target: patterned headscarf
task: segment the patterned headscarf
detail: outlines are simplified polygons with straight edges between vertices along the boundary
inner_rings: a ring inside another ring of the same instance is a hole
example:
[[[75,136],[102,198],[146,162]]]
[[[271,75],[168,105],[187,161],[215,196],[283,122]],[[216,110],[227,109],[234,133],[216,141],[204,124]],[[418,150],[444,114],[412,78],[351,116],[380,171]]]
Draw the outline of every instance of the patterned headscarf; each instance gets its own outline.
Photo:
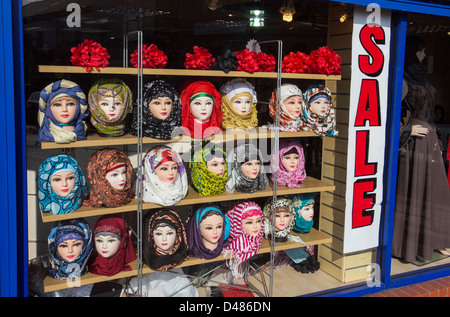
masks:
[[[231,243],[223,249],[224,256],[231,255],[233,256],[227,261],[227,265],[235,277],[242,277],[244,272],[241,264],[257,253],[259,251],[264,233],[264,227],[265,225],[262,211],[259,205],[251,201],[239,204],[225,214],[229,217],[231,225],[230,235]],[[245,233],[242,223],[245,219],[257,215],[261,215],[261,229],[257,236],[253,237]]]
[[[143,261],[153,270],[162,271],[166,271],[185,261],[188,257],[188,252],[186,232],[184,224],[182,220],[177,213],[171,210],[164,208],[153,214],[149,213],[145,216],[144,222],[143,254]],[[153,238],[153,231],[160,226],[169,226],[176,230],[176,237],[174,247],[168,252],[159,250],[156,245]]]
[[[304,94],[304,98],[305,102],[302,109],[301,114],[302,121],[304,121],[303,130],[308,131],[313,131],[317,134],[323,136],[323,135],[330,136],[339,134],[335,129],[335,117],[331,94],[330,90],[326,87],[322,85],[317,85],[308,89]],[[329,107],[328,111],[324,116],[320,116],[310,111],[310,105],[313,100],[321,97],[328,99],[329,103]]]
[[[100,218],[95,224],[93,229],[94,241],[96,237],[102,235],[107,236],[111,235],[120,238],[120,244],[115,254],[107,258],[105,258],[96,252],[89,266],[89,272],[98,275],[111,276],[123,271],[130,271],[132,268],[128,263],[135,260],[136,256],[125,220],[116,216],[107,215]]]
[[[130,89],[122,80],[116,79],[101,79],[94,83],[89,92],[88,96],[88,100],[91,113],[91,122],[99,134],[111,136],[122,136],[125,132],[127,115],[132,112],[133,107],[132,104],[132,93]],[[105,114],[100,104],[101,100],[107,97],[112,97],[115,99],[119,99],[123,102],[124,108],[122,114],[116,118],[112,120]]]
[[[279,127],[280,131],[284,131],[293,132],[301,131],[302,124],[301,120],[301,116],[296,118],[288,113],[288,112],[283,104],[283,101],[290,97],[295,96],[299,96],[303,98],[303,94],[301,90],[295,85],[286,83],[280,86],[280,116]],[[269,104],[269,109],[270,115],[274,122],[276,122],[276,118],[277,112],[276,113],[277,103],[277,89],[275,89],[272,94]]]
[[[228,217],[219,209],[219,207],[211,204],[207,204],[200,207],[195,213],[189,220],[187,226],[187,233],[189,249],[189,256],[192,257],[206,259],[212,259],[220,255],[222,251],[224,246],[228,245],[227,240],[230,233],[230,221]],[[210,213],[214,214],[218,214],[224,219],[223,225],[223,229],[221,237],[218,242],[217,247],[213,250],[208,249],[204,246],[203,239],[200,232],[200,224]]]
[[[50,232],[48,239],[48,247],[51,267],[46,272],[48,276],[58,279],[65,279],[78,278],[88,272],[88,268],[87,263],[92,252],[93,248],[92,232],[87,222],[83,219],[73,219],[55,223]],[[71,262],[65,260],[59,255],[58,246],[61,242],[71,239],[78,239],[84,242],[83,243],[81,254]]]
[[[219,194],[225,191],[225,185],[228,178],[226,154],[221,148],[214,146],[212,147],[206,146],[195,153],[192,158],[190,163],[191,179],[193,187],[203,196]],[[223,175],[218,175],[210,172],[207,166],[207,162],[213,159],[215,157],[222,158],[224,159],[225,169]]]
[[[177,92],[173,86],[162,80],[156,80],[146,84],[144,87],[143,96],[142,119],[142,137],[149,137],[159,139],[171,139],[174,137],[172,133],[176,128],[181,126],[181,114],[182,110],[181,101]],[[170,114],[167,119],[163,120],[154,117],[149,108],[149,104],[151,101],[161,97],[166,97],[172,99],[172,109]],[[136,106],[133,112],[133,118],[130,131],[130,134],[137,135],[138,121],[137,114],[138,114]]]
[[[221,127],[223,118],[221,107],[221,102],[222,104],[220,93],[216,89],[212,83],[205,81],[197,81],[186,87],[182,92],[180,96],[182,103],[182,125],[186,132],[190,134],[191,137],[198,138],[205,138],[222,131]],[[190,111],[190,102],[197,97],[203,96],[207,95],[214,100],[213,110],[209,121],[204,123],[197,123]]]
[[[303,194],[293,195],[291,196],[296,212],[296,222],[293,229],[294,232],[306,233],[310,231],[314,223],[313,219],[310,221],[306,221],[300,214],[301,209],[306,206],[315,204],[314,196],[317,194],[313,193],[307,193]]]
[[[263,170],[263,158],[261,152],[252,144],[241,144],[230,152],[227,157],[228,179],[226,185],[226,190],[231,193],[236,191],[240,192],[251,193],[265,189],[269,183],[267,176]],[[261,171],[255,179],[251,179],[243,174],[241,165],[246,162],[254,160],[261,160]]]
[[[274,180],[274,173],[277,173],[277,181],[278,185],[283,186],[288,186],[289,188],[296,187],[301,187],[301,183],[303,182],[306,177],[305,164],[305,160],[303,148],[300,143],[293,140],[280,140],[279,153],[273,153],[271,157],[271,177],[272,183]],[[293,150],[295,150],[299,156],[297,167],[295,171],[287,171],[282,161],[285,154]],[[275,155],[278,155],[278,168],[274,165],[275,159]]]
[[[144,157],[142,163],[144,172],[143,179],[143,201],[154,203],[164,206],[171,206],[176,204],[186,196],[188,189],[188,182],[185,167],[179,154],[168,146],[163,145],[161,146],[157,146],[149,150]],[[168,160],[176,162],[178,165],[178,173],[175,182],[171,184],[160,181],[157,176],[155,170],[158,165],[163,160],[167,161]]]
[[[40,127],[38,134],[38,142],[45,142],[68,143],[86,139],[86,125],[84,121],[89,115],[89,110],[85,94],[77,84],[71,81],[63,79],[47,85],[40,93],[38,118],[38,122]],[[64,96],[72,98],[77,102],[76,108],[77,107],[75,115],[71,122],[67,124],[63,124],[56,120],[52,112],[50,105],[55,98],[59,98]],[[63,129],[64,125],[73,126],[75,130],[71,131]]]
[[[274,206],[273,198],[269,198],[266,203],[264,207],[263,212],[265,219],[265,228],[264,233],[266,238],[270,239],[272,234],[275,234],[275,239],[279,239],[283,240],[288,239],[295,242],[299,242],[304,243],[300,237],[292,235],[291,232],[294,226],[296,219],[296,214],[294,206],[292,200],[286,196],[282,196],[277,198]],[[274,224],[272,222],[272,211],[275,206],[275,210],[282,208],[290,213],[290,220],[288,224],[285,229],[281,230],[276,229]]]
[[[133,167],[127,155],[121,151],[114,148],[104,148],[93,153],[90,158],[87,165],[87,171],[90,182],[90,193],[88,198],[83,203],[84,205],[92,207],[99,207],[103,206],[110,207],[119,207],[127,204],[133,199],[132,184],[132,177]],[[117,163],[126,166],[126,183],[123,189],[117,189],[112,186],[106,178],[106,173],[115,166],[118,167]]]
[[[38,196],[40,208],[42,212],[49,212],[53,214],[65,214],[73,212],[81,206],[83,201],[89,195],[89,188],[86,183],[85,177],[76,160],[70,156],[66,155],[55,155],[48,158],[40,165],[37,178],[38,187]],[[75,186],[71,193],[66,197],[61,197],[54,192],[51,185],[51,176],[59,171],[66,171],[69,170],[75,172]]]
[[[220,90],[222,97],[222,109],[223,117],[222,126],[224,129],[229,128],[238,128],[247,129],[258,125],[257,111],[256,106],[258,101],[256,92],[253,86],[247,81],[241,78],[235,78],[222,86]],[[235,99],[242,96],[246,96],[250,98],[251,102],[251,107],[248,113],[244,114],[240,114],[236,112],[232,104]]]

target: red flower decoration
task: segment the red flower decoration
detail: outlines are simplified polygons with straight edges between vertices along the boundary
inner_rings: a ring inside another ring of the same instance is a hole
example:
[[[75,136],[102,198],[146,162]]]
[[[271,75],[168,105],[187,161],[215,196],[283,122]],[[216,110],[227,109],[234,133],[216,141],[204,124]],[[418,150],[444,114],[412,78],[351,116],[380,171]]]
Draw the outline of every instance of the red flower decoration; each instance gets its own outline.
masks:
[[[309,69],[309,56],[306,54],[298,51],[295,53],[291,52],[283,58],[282,65],[282,72],[291,73],[308,73]]]
[[[157,68],[161,69],[166,67],[168,58],[165,53],[156,46],[157,45],[152,44],[148,45],[144,43],[142,50],[143,68]],[[131,55],[131,62],[134,67],[138,68],[138,48]]]
[[[276,62],[275,58],[272,54],[268,54],[261,52],[260,51],[257,55],[257,59],[260,73],[261,72],[272,72],[274,71],[276,66]]]
[[[207,49],[201,47],[195,46],[193,48],[194,52],[193,54],[189,53],[186,53],[186,57],[184,65],[186,69],[198,69],[203,70],[210,69],[211,65],[215,62],[215,60]]]
[[[251,73],[255,72],[259,70],[259,67],[257,59],[257,53],[246,48],[246,49],[239,51],[236,52],[236,56],[238,63],[237,70],[240,71],[245,71]]]
[[[333,75],[337,75],[341,73],[341,66],[342,62],[341,57],[337,54],[333,50],[326,46],[325,46],[311,52],[309,56],[310,60],[309,61],[309,72],[311,73]]]
[[[100,67],[105,67],[109,65],[109,60],[110,56],[105,48],[98,43],[91,40],[86,40],[76,47],[72,47],[71,50],[72,55],[70,59],[71,63],[75,66],[82,66],[88,71],[92,70],[92,68],[96,68],[98,71]]]

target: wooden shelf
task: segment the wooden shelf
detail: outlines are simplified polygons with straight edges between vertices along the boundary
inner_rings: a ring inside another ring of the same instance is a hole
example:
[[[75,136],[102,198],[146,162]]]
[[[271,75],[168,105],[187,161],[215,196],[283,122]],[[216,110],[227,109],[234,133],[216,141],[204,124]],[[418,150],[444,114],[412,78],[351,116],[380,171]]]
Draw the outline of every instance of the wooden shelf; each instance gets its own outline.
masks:
[[[229,129],[225,132],[217,134],[209,138],[201,139],[192,138],[187,136],[181,136],[177,138],[168,140],[158,139],[147,137],[143,137],[142,144],[160,144],[160,143],[189,142],[204,141],[219,142],[241,139],[268,138],[274,138],[275,132],[266,128],[261,127],[257,127],[257,129],[246,131],[234,129]],[[137,145],[137,137],[129,134],[117,137],[103,137],[95,134],[93,135],[89,135],[86,140],[69,143],[41,142],[41,149],[53,149],[74,148],[97,147],[127,145]],[[279,132],[279,137],[282,138],[309,137],[318,137],[319,135],[313,132],[307,131],[301,131],[299,132]]]
[[[305,243],[305,244],[289,241],[278,243],[280,242],[275,243],[274,251],[278,251],[298,248],[306,246],[322,244],[327,243],[331,243],[331,237],[324,233],[313,228],[312,228],[310,232],[306,234],[299,235]],[[92,274],[93,273],[88,273],[82,276],[79,281],[79,286],[102,282],[122,278],[137,276],[137,272],[138,260],[129,263],[132,268],[132,271],[121,272],[111,277]],[[66,280],[55,279],[48,276],[44,278],[44,292],[55,291],[71,287],[75,285],[69,285]],[[207,260],[196,258],[190,258],[176,267],[184,267],[226,260],[231,256],[225,257],[221,255],[213,259]],[[260,249],[257,254],[271,253],[271,240],[263,239]],[[155,271],[143,264],[142,273],[145,274],[150,273]],[[298,234],[294,233],[292,234],[296,235]]]
[[[259,72],[251,73],[240,71],[231,71],[228,73],[218,70],[200,70],[178,69],[151,69],[145,68],[143,71],[143,75],[180,76],[219,77],[242,77],[265,78],[277,78],[277,72]],[[122,67],[107,67],[96,70],[95,68],[88,72],[83,67],[79,66],[44,65],[39,65],[39,72],[44,73],[50,73],[95,74],[139,75],[137,68],[131,67],[126,68]],[[341,80],[341,75],[311,74],[290,73],[282,73],[282,78],[291,79],[327,80]]]
[[[251,194],[237,192],[233,193],[225,192],[220,194],[209,196],[200,196],[190,185],[189,187],[187,196],[176,205],[174,206],[180,206],[209,203],[212,201],[216,202],[233,200],[248,199],[273,196],[273,187],[271,183],[265,190],[261,190]],[[74,212],[66,214],[56,215],[45,212],[46,213],[41,212],[42,220],[44,223],[63,220],[89,217],[126,212],[133,212],[137,210],[137,200],[133,199],[129,204],[120,207],[108,208],[107,207],[97,208],[82,206]],[[335,189],[335,185],[330,185],[320,180],[308,176],[303,183],[302,187],[298,188],[290,188],[282,186],[277,186],[277,195],[287,195],[314,192],[331,191]],[[143,202],[142,206],[143,210],[161,208],[162,206],[152,203]]]

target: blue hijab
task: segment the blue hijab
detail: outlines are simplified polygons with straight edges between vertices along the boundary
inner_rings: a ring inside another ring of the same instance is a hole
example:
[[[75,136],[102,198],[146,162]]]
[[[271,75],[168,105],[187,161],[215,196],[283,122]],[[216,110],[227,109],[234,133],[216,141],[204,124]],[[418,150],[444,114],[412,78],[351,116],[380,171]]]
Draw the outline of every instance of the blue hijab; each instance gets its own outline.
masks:
[[[229,236],[231,227],[230,223],[230,219],[216,206],[211,204],[207,204],[202,206],[196,211],[194,216],[189,219],[187,226],[187,237],[189,249],[189,256],[192,257],[206,259],[212,259],[220,255],[222,251],[223,247],[225,247],[227,243],[227,239]],[[203,217],[209,211],[217,212],[224,218],[223,227],[222,237],[223,238],[219,239],[218,245],[215,250],[210,250],[205,247],[201,236],[199,227]]]
[[[89,195],[89,187],[87,186],[85,178],[76,160],[70,156],[66,155],[55,155],[48,158],[40,165],[37,178],[38,188],[38,196],[40,208],[42,212],[49,212],[53,214],[65,214],[73,212],[79,208],[82,204],[82,201]],[[75,186],[71,193],[66,197],[62,197],[56,194],[52,188],[50,180],[51,180],[51,175],[63,170],[69,170],[75,172]]]
[[[71,81],[63,79],[50,84],[43,89],[40,94],[39,107],[39,114],[38,119],[40,127],[38,134],[38,142],[45,142],[68,143],[80,140],[86,140],[86,126],[83,121],[89,116],[89,111],[87,99],[81,88],[75,83]],[[61,97],[63,94],[74,99],[77,103],[77,107],[75,115],[71,122],[67,124],[63,124],[56,120],[52,112],[50,105],[52,101],[55,97]],[[74,131],[72,132],[62,129],[64,125],[74,126]]]
[[[57,222],[51,229],[48,239],[48,246],[51,266],[47,271],[47,275],[53,278],[60,279],[67,279],[78,278],[88,272],[87,262],[93,250],[93,245],[92,232],[87,222],[83,219],[73,219]],[[78,257],[73,262],[68,262],[61,257],[58,252],[58,245],[62,242],[71,239],[75,239],[83,241],[82,251]]]

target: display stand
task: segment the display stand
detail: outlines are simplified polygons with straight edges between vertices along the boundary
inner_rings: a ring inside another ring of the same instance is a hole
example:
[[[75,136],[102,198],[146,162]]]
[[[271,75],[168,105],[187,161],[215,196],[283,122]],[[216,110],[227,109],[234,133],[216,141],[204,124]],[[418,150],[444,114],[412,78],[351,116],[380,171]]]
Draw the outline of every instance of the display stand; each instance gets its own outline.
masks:
[[[137,104],[139,115],[137,137],[129,135],[113,138],[102,138],[96,135],[87,136],[87,140],[79,141],[69,144],[59,144],[51,142],[41,142],[41,149],[61,149],[80,148],[100,146],[136,145],[138,154],[137,179],[137,197],[128,204],[124,206],[113,208],[93,208],[83,206],[71,214],[57,215],[41,213],[43,222],[51,222],[60,220],[136,211],[137,225],[135,233],[137,241],[137,259],[130,264],[132,271],[121,272],[111,277],[95,275],[90,273],[84,275],[74,284],[66,280],[59,280],[48,277],[44,278],[44,291],[46,292],[122,278],[138,276],[138,288],[137,295],[141,294],[141,279],[142,275],[153,271],[142,262],[142,210],[161,208],[158,204],[142,202],[142,166],[143,144],[183,142],[196,142],[192,138],[183,136],[170,140],[153,139],[142,136],[142,103],[143,75],[192,76],[227,77],[268,78],[277,78],[277,91],[279,92],[282,79],[335,80],[340,80],[340,75],[291,74],[281,73],[282,41],[266,41],[259,44],[274,43],[278,44],[278,68],[276,73],[249,73],[238,71],[225,72],[208,70],[156,69],[142,69],[142,32],[138,31],[127,34],[124,38],[124,67],[109,67],[87,72],[83,67],[39,65],[39,71],[43,73],[57,73],[135,75],[137,76]],[[285,195],[315,192],[333,191],[336,187],[316,178],[308,176],[300,188],[289,188],[277,185],[276,181],[263,190],[251,194],[243,193],[230,193],[226,192],[211,196],[201,196],[191,186],[186,197],[175,206],[190,205],[224,201],[265,197],[272,197],[275,201],[279,195]],[[278,152],[280,138],[311,137],[320,137],[313,132],[281,132],[277,129],[272,130],[263,128],[247,131],[228,129],[205,140],[219,143],[232,140],[247,139],[275,139],[273,151]],[[310,233],[300,235],[305,244],[290,242],[275,242],[273,234],[271,241],[264,238],[258,254],[270,253],[270,266],[269,281],[265,295],[272,296],[273,292],[273,265],[274,253],[278,251],[331,242],[331,236],[313,228]],[[127,60],[128,52],[128,39],[129,35],[136,35],[138,43],[138,68],[129,68]],[[222,255],[214,259],[206,260],[190,258],[176,267],[184,267],[226,260]],[[279,126],[280,114],[280,104],[278,104],[276,126]],[[275,222],[275,212],[273,216]]]

